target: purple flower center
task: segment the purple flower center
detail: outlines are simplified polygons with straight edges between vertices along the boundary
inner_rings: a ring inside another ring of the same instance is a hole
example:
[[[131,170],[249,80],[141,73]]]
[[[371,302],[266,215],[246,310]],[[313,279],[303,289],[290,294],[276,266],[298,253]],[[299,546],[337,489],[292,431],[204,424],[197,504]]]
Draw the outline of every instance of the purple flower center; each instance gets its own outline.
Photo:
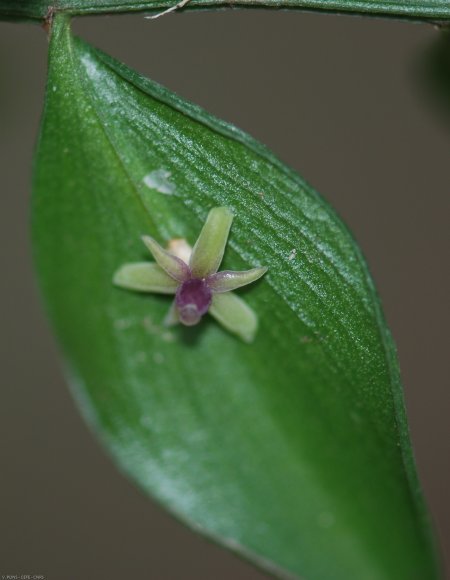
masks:
[[[179,287],[176,294],[176,305],[179,313],[180,319],[182,323],[189,326],[197,324],[202,316],[207,312],[210,306],[212,298],[212,292],[208,287],[205,280],[196,278],[192,278],[183,282]]]

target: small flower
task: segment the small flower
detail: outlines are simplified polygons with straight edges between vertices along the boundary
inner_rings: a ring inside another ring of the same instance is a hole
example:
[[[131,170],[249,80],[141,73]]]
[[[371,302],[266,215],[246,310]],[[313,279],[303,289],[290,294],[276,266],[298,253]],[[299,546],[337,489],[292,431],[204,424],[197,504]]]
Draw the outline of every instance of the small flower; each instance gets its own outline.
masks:
[[[115,274],[113,281],[117,286],[131,290],[176,295],[165,321],[165,325],[173,325],[179,322],[188,326],[196,325],[207,312],[228,330],[249,343],[253,340],[257,327],[257,317],[251,308],[241,299],[231,291],[255,281],[265,274],[268,268],[262,267],[240,272],[234,271],[218,271],[225,249],[233,217],[231,211],[225,207],[218,207],[211,210],[193,249],[183,240],[173,240],[169,246],[169,250],[165,250],[151,237],[143,236],[143,241],[155,259],[157,263],[145,262],[124,264]]]

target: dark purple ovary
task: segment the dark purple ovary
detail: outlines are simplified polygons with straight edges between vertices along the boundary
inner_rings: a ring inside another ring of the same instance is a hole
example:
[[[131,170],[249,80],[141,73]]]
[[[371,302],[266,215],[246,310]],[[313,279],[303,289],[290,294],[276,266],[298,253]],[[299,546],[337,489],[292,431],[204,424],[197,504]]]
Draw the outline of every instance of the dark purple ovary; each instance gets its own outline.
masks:
[[[182,323],[189,326],[197,324],[201,318],[208,310],[210,306],[212,298],[212,293],[203,279],[199,279],[193,278],[182,283],[176,294],[176,304],[180,318]]]

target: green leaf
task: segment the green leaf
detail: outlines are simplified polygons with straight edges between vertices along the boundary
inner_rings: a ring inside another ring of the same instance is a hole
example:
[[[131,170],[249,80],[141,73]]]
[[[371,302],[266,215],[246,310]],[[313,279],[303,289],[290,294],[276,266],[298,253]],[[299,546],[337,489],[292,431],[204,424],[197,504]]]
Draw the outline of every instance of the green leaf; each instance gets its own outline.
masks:
[[[392,16],[402,18],[428,20],[448,20],[450,16],[450,4],[448,0],[236,0],[231,3],[227,0],[191,0],[182,10],[221,8],[275,8],[302,9],[332,12],[346,12],[359,14]],[[58,0],[51,10],[48,0],[2,0],[0,7],[0,18],[32,19],[41,20],[46,19],[52,10],[74,15],[146,11],[150,13],[156,13],[172,7],[177,4],[176,0]]]
[[[35,166],[33,221],[35,259],[44,298],[61,344],[72,389],[82,410],[118,463],[139,485],[185,523],[280,576],[300,576],[307,579],[422,580],[438,577],[426,516],[412,458],[395,353],[367,268],[353,239],[329,206],[300,178],[249,137],[153,83],[71,35],[67,18],[57,17],[52,35],[46,104]],[[172,297],[127,292],[113,286],[113,275],[122,264],[150,259],[140,237],[148,233],[162,244],[180,236],[193,245],[211,207],[229,206],[235,216],[222,269],[242,270],[265,265],[269,273],[245,291],[245,300],[259,317],[259,331],[250,346],[230,334],[210,317],[195,328],[176,327],[169,332],[162,325]]]

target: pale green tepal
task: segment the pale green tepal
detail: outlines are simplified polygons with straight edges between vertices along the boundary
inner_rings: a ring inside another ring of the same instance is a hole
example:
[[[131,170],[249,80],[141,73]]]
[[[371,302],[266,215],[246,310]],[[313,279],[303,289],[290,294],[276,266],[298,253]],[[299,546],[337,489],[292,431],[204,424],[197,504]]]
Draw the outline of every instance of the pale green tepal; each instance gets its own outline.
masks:
[[[136,291],[176,295],[164,324],[171,325],[180,322],[188,326],[196,325],[207,311],[225,328],[247,342],[253,341],[257,328],[257,317],[254,311],[240,298],[231,291],[255,281],[265,274],[267,267],[260,267],[241,272],[231,271],[217,272],[222,260],[233,218],[232,212],[226,207],[218,207],[211,210],[196,242],[193,249],[183,240],[174,240],[167,251],[163,248],[151,237],[144,235],[143,240],[155,259],[157,263],[143,262],[125,264],[115,273],[113,281],[119,287]]]

